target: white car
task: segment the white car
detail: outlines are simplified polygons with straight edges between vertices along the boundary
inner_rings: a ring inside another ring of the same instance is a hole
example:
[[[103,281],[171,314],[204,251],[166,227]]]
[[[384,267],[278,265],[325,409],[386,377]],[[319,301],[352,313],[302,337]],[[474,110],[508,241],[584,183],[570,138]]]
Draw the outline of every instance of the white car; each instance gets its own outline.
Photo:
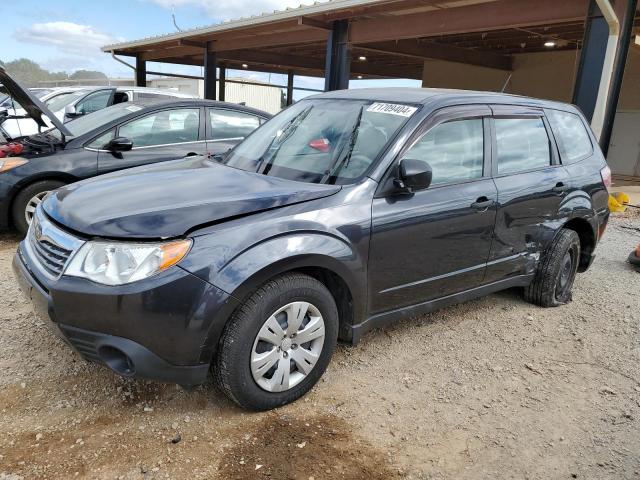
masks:
[[[60,87],[41,96],[40,101],[61,121],[66,122],[83,115],[97,111],[112,105],[129,101],[147,99],[166,100],[172,98],[198,98],[192,95],[168,90],[154,89],[143,87]],[[3,102],[4,106],[0,112],[0,134],[6,139],[15,139],[39,133],[39,128],[36,122],[28,116],[26,112],[16,104],[13,109],[9,98]],[[47,117],[43,117],[49,128],[53,126]]]

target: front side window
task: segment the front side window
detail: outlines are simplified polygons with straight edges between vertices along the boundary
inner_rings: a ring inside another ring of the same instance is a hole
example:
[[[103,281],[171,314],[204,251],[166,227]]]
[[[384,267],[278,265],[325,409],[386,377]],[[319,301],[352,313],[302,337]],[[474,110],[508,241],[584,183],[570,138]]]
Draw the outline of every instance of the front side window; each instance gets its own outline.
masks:
[[[132,121],[120,127],[119,136],[129,138],[133,143],[134,148],[178,143],[193,142],[198,140],[199,126],[199,109],[186,109],[163,110]]]
[[[254,130],[260,126],[260,122],[258,117],[246,113],[222,109],[209,109],[210,133],[210,139],[215,140],[241,139],[246,137]]]
[[[497,148],[497,160],[498,174],[508,174],[522,172],[546,167],[551,164],[550,142],[542,118],[495,118],[495,128]]]
[[[88,114],[106,108],[109,104],[112,94],[111,90],[104,90],[96,92],[90,94],[76,104],[76,112],[79,114]]]
[[[112,129],[107,132],[97,137],[92,141],[86,145],[88,148],[99,149],[104,149],[107,145],[115,136],[115,129]]]
[[[417,110],[416,106],[359,100],[310,99],[301,101],[272,118],[222,159],[225,164],[232,167],[271,176],[312,183],[339,184],[350,183],[365,174],[376,161],[387,145]]]
[[[433,175],[431,185],[437,185],[466,181],[483,177],[484,153],[484,132],[482,119],[468,119],[447,122],[432,128],[419,139],[402,157],[427,162],[432,169]]]
[[[547,113],[551,127],[558,142],[558,146],[560,150],[562,162],[565,164],[569,164],[588,156],[593,150],[589,135],[582,121],[578,115],[567,112],[554,110],[548,110]]]

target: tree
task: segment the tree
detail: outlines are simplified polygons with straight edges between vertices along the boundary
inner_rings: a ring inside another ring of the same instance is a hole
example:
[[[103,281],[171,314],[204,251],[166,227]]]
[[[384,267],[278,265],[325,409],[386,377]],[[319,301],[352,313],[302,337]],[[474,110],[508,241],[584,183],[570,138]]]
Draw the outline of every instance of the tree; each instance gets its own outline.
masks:
[[[0,61],[0,65],[3,65],[6,71],[15,79],[26,86],[31,87],[41,86],[40,82],[46,81],[67,80],[107,79],[107,77],[103,72],[88,70],[78,70],[70,74],[64,71],[56,72],[51,72],[39,66],[37,63],[25,58],[21,58],[8,62],[4,62]]]
[[[26,58],[22,58],[9,62],[5,63],[4,68],[14,79],[28,86],[36,86],[38,82],[50,79],[50,73],[42,68],[36,63]]]
[[[67,77],[71,80],[83,80],[106,79],[108,78],[104,73],[99,71],[85,70],[77,70]]]

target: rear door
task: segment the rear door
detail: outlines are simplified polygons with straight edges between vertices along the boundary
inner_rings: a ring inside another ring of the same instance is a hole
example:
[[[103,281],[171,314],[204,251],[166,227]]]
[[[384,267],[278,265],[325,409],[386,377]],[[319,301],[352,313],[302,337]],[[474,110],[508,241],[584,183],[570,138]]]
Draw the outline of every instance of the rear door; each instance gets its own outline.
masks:
[[[421,131],[400,157],[428,162],[434,172],[430,188],[409,194],[392,193],[374,198],[372,209],[372,228],[369,262],[370,312],[374,314],[439,298],[476,287],[482,283],[491,245],[496,214],[497,191],[491,176],[490,162],[491,146],[489,125],[490,109],[485,106],[447,108],[426,121]]]
[[[494,156],[493,173],[498,192],[498,207],[494,239],[488,264],[485,282],[491,282],[532,272],[543,249],[565,217],[563,204],[570,187],[569,174],[560,163],[557,148],[546,117],[541,109],[516,106],[493,106],[492,135]]]
[[[206,144],[204,140],[204,130],[201,120],[203,112],[201,107],[181,107],[158,110],[136,118],[122,125],[106,136],[105,141],[116,136],[128,138],[133,144],[132,150],[124,152],[113,152],[101,149],[99,153],[98,162],[99,174],[126,168],[169,160],[179,159],[189,155],[206,154]]]
[[[264,122],[262,118],[246,112],[222,108],[207,108],[207,149],[210,154],[221,154],[226,152],[244,139]]]

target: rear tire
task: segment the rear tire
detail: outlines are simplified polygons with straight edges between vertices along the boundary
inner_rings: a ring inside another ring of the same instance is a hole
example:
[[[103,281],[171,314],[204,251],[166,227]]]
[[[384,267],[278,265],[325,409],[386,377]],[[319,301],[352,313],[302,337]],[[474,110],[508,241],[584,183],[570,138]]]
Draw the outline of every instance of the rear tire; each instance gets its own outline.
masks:
[[[12,209],[12,218],[14,226],[22,235],[26,235],[35,208],[49,192],[61,187],[66,183],[55,180],[41,180],[28,185],[19,192],[14,199]]]
[[[266,410],[278,407],[294,401],[309,391],[323,374],[330,360],[337,341],[338,327],[338,314],[336,304],[329,290],[318,280],[300,273],[288,273],[270,280],[250,295],[231,317],[222,335],[215,361],[212,366],[215,383],[222,392],[241,407],[253,410]]]
[[[580,242],[579,237],[575,231],[563,228],[557,235],[548,250],[540,260],[534,280],[525,290],[525,300],[543,307],[554,307],[568,303],[572,300],[572,288],[578,268],[580,256]]]

